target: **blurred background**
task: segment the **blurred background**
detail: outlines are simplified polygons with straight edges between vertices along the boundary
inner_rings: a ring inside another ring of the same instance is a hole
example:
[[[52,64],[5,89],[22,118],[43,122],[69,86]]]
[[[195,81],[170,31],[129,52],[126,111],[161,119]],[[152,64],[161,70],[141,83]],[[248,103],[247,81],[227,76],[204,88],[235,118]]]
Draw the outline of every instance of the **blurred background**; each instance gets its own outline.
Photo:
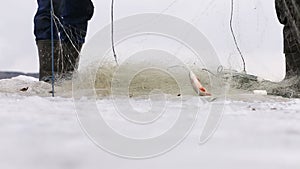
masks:
[[[247,73],[259,76],[263,78],[275,81],[279,81],[284,77],[285,71],[285,67],[283,51],[282,28],[277,19],[273,0],[244,0],[242,1],[234,0],[234,5],[233,26],[239,46],[245,58]],[[240,57],[235,45],[230,31],[231,1],[205,0],[136,0],[123,0],[121,1],[115,0],[115,19],[117,19],[136,14],[145,13],[162,13],[178,17],[192,24],[200,30],[209,40],[214,47],[222,64],[226,67],[235,69],[241,71],[243,67]],[[38,72],[38,59],[33,32],[33,18],[37,9],[37,4],[36,0],[28,0],[26,1],[7,1],[3,2],[0,8],[1,23],[0,28],[0,71],[19,71],[29,73],[33,72]],[[98,31],[105,26],[110,23],[110,0],[94,0],[95,10],[94,16],[89,23],[87,41]]]

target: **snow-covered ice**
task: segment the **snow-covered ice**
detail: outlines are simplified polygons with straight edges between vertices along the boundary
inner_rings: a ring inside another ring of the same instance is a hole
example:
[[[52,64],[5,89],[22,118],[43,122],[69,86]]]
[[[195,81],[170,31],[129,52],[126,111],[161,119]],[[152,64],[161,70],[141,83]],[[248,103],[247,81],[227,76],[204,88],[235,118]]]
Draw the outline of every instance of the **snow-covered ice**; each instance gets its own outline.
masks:
[[[219,168],[229,169],[300,169],[300,100],[294,99],[284,99],[268,96],[245,95],[239,98],[229,98],[225,103],[224,115],[220,125],[211,139],[204,144],[199,144],[199,139],[206,113],[200,113],[197,122],[188,137],[179,145],[169,152],[159,157],[141,160],[133,160],[121,158],[107,153],[92,143],[83,131],[78,120],[72,97],[50,97],[47,84],[42,83],[33,78],[21,76],[12,79],[0,80],[1,91],[0,96],[0,168],[7,169],[97,169],[101,168],[126,169],[152,169],[156,168],[167,169],[198,168],[213,169]],[[114,116],[109,116],[114,108],[108,98],[103,98],[96,103],[108,115],[114,126],[118,127],[118,121],[114,121]],[[136,104],[140,106],[146,105],[147,100],[139,99]],[[25,87],[29,87],[27,91],[19,91]],[[42,94],[36,91],[46,89]]]

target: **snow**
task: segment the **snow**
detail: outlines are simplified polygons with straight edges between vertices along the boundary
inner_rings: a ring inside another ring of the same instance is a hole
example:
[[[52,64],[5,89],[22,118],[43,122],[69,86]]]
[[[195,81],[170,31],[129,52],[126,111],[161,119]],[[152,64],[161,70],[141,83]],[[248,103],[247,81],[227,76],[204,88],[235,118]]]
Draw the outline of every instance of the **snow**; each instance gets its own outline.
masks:
[[[68,82],[56,86],[55,98],[50,97],[51,85],[25,74],[7,79],[1,78],[13,75],[8,73],[4,76],[0,73],[0,169],[97,169],[101,168],[124,169],[180,169],[184,168],[191,169],[294,169],[300,169],[300,100],[266,96],[259,91],[254,94],[245,94],[229,95],[226,101],[219,98],[215,100],[209,100],[199,105],[193,104],[192,100],[197,100],[198,96],[191,96],[187,98],[188,108],[192,110],[200,109],[196,123],[187,137],[182,143],[163,155],[147,159],[135,160],[118,157],[108,153],[97,146],[88,136],[78,117],[76,106],[72,94],[72,84]],[[235,2],[236,7],[234,13],[234,26],[238,41],[246,60],[248,73],[276,81],[282,79],[284,75],[284,59],[282,49],[282,27],[277,20],[273,1],[256,0],[252,1]],[[141,13],[163,13],[183,19],[196,27],[207,37],[214,47],[223,66],[241,70],[241,63],[229,30],[230,8],[230,3],[223,1],[199,1],[199,5],[195,5],[195,0],[177,2],[170,6],[171,1],[139,1],[135,0],[130,3],[121,0],[116,7],[116,19]],[[23,72],[34,72],[38,70],[37,52],[32,29],[32,18],[35,12],[36,2],[19,1],[17,6],[14,1],[6,1],[1,14],[17,8],[18,13],[9,17],[3,17],[1,30],[0,49],[0,69],[5,71],[10,70],[17,70]],[[172,122],[178,118],[178,114],[171,112],[177,112],[180,107],[178,100],[169,100],[166,112],[158,115],[161,121],[155,119],[153,123],[137,127],[128,120],[124,120],[120,114],[116,114],[116,108],[108,96],[97,100],[97,107],[110,127],[124,135],[132,137],[154,137],[160,134],[172,126]],[[211,103],[220,104],[225,103],[223,118],[215,133],[207,142],[200,144],[200,138],[208,113],[208,108]],[[97,32],[110,22],[110,1],[95,0],[96,11],[89,28],[87,40],[92,39]],[[134,109],[146,115],[152,104],[163,105],[163,101],[158,98],[153,100],[142,98],[129,100]],[[90,98],[81,98],[80,102],[88,102]],[[123,54],[119,44],[117,52]],[[111,139],[112,145],[119,141]],[[23,25],[22,31],[19,31],[19,25]],[[90,110],[90,107],[81,107],[85,110]],[[130,49],[125,45],[125,52]],[[107,133],[102,133],[105,138]]]
[[[292,169],[298,169],[300,165],[300,99],[286,99],[275,97],[249,94],[241,96],[230,97],[226,100],[223,118],[220,125],[210,140],[204,144],[199,144],[199,139],[206,115],[205,111],[200,113],[196,123],[191,132],[183,142],[166,154],[153,158],[138,160],[124,159],[108,153],[99,148],[88,138],[78,120],[73,99],[69,94],[52,98],[48,92],[49,85],[39,82],[34,78],[22,76],[16,78],[0,80],[0,127],[0,168],[11,169],[94,169],[102,168],[149,169],[157,168],[166,169],[198,168],[213,169],[219,168],[226,169],[281,169],[285,168]],[[126,123],[120,121],[114,113],[114,108],[109,98],[103,98],[96,102],[115,128],[126,128]],[[137,99],[134,104],[139,106],[138,110],[142,110],[142,107],[149,108],[149,99]],[[176,109],[178,105],[174,104],[170,109]],[[27,86],[27,91],[18,91]],[[197,108],[196,104],[191,108]]]

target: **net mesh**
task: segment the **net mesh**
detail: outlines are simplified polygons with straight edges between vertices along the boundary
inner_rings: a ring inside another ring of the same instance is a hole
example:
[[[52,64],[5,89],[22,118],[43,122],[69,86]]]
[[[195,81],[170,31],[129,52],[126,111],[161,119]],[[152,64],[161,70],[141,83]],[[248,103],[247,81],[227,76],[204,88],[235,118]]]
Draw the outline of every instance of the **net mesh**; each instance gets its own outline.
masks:
[[[94,76],[93,79],[95,90],[99,97],[108,96],[112,94],[113,83],[122,83],[130,78],[130,82],[128,85],[128,93],[129,97],[142,96],[147,95],[151,92],[158,89],[164,93],[177,96],[181,96],[181,90],[177,83],[184,83],[187,87],[191,88],[190,82],[181,82],[165,71],[154,69],[141,70],[134,76],[125,73],[121,76],[117,76],[121,79],[115,79],[116,73],[120,69],[120,65],[125,66],[126,71],[130,73],[130,69],[135,69],[140,65],[145,64],[141,61],[127,63],[126,60],[129,56],[141,50],[145,50],[151,47],[168,49],[171,53],[182,61],[187,68],[195,73],[203,85],[214,95],[220,95],[224,94],[226,89],[226,94],[251,93],[255,90],[265,90],[269,93],[289,97],[298,97],[297,93],[299,88],[299,78],[295,76],[279,83],[270,81],[251,74],[257,70],[253,68],[250,57],[256,54],[256,59],[262,57],[270,57],[271,53],[265,52],[257,53],[256,50],[263,48],[265,43],[263,38],[267,38],[265,29],[268,23],[264,23],[265,18],[259,18],[263,10],[264,2],[257,0],[250,3],[254,6],[250,9],[257,17],[252,26],[247,25],[242,21],[241,12],[243,7],[237,1],[232,0],[230,5],[231,12],[226,20],[221,23],[228,28],[220,30],[224,35],[218,43],[218,39],[208,33],[209,38],[212,39],[212,43],[218,48],[218,44],[224,42],[232,45],[227,49],[218,51],[219,58],[221,62],[215,62],[214,69],[210,69],[196,56],[188,52],[182,44],[175,43],[159,38],[155,41],[152,37],[145,35],[139,38],[126,39],[126,43],[116,42],[116,48],[118,55],[118,64],[115,63],[113,52],[110,50],[101,62],[95,62],[93,66],[81,64],[80,70],[94,68],[95,74],[88,71],[82,76]],[[217,1],[211,0],[192,20],[193,24],[202,23],[203,15],[211,15],[210,10],[214,11],[217,6]],[[63,27],[58,18],[55,18],[56,29],[64,31],[70,40],[84,32],[74,30],[72,27]],[[281,0],[285,3],[284,9],[286,14],[291,15],[292,12],[295,15],[300,16],[299,8],[294,0],[291,0],[287,5],[285,0]],[[178,1],[172,1],[161,13],[166,13],[178,3]],[[252,39],[257,40],[255,45],[247,44],[247,38],[250,36],[256,36]],[[246,70],[240,58],[241,57],[246,65],[250,65],[250,74],[246,74],[243,70]],[[62,82],[64,91],[71,89],[71,83],[66,82]],[[293,30],[298,36],[299,32],[297,25],[298,18],[293,25]],[[76,42],[72,42],[72,46],[79,53],[81,49],[76,46]],[[120,30],[116,27],[115,33],[120,33],[127,30]],[[256,33],[252,35],[245,35],[251,33],[250,29],[254,30]],[[61,53],[67,50],[60,46]],[[206,28],[215,27],[215,25],[207,25]],[[97,53],[88,53],[91,55],[97,56]],[[188,76],[188,74],[182,74],[182,76]],[[63,58],[69,56],[61,55]],[[68,58],[69,62],[73,59]],[[259,66],[255,64],[263,69],[264,66]],[[196,93],[190,93],[192,96]],[[175,67],[180,65],[172,65]],[[227,44],[222,44],[226,47]]]

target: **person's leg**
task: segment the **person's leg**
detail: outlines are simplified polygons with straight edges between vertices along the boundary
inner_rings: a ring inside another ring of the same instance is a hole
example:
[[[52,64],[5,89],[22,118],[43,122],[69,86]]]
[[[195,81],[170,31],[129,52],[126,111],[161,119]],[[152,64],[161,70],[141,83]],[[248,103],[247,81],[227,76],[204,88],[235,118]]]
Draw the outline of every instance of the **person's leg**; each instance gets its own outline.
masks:
[[[285,54],[286,62],[286,76],[285,78],[287,79],[291,78],[295,76],[300,76],[300,52],[295,52],[297,53],[287,53]]]
[[[64,7],[62,11],[62,15],[64,28],[64,31],[62,31],[61,36],[63,44],[64,66],[64,71],[67,73],[72,73],[77,67],[79,60],[79,55],[82,45],[84,44],[88,26],[88,20],[92,18],[94,8],[91,0],[64,0]]]
[[[91,18],[93,14],[94,9],[93,4],[90,0],[64,0],[64,6],[62,10],[62,14],[64,28],[66,28],[66,32],[62,32],[62,39],[64,42],[68,42],[72,41],[72,43],[80,44],[84,44],[87,30],[88,22]]]
[[[39,40],[38,39],[37,44],[39,59],[39,80],[41,81],[50,82],[52,78],[52,44],[51,40]],[[62,66],[61,61],[62,63],[61,56],[60,43],[57,39],[55,42],[54,40],[54,70],[55,76],[57,76],[62,72],[61,68]]]
[[[52,56],[51,33],[51,7],[50,0],[38,0],[38,9],[36,14],[34,18],[34,33],[36,38],[36,42],[38,50],[39,60],[39,80],[42,81],[50,81],[52,74]],[[59,40],[58,33],[56,27],[54,27],[54,64],[55,62],[54,68],[54,72],[56,73],[61,71],[60,60]],[[53,5],[55,14],[57,17],[61,17],[59,15],[62,1],[60,0],[53,0]]]
[[[38,8],[34,18],[34,34],[36,38],[36,41],[41,40],[51,40],[51,12],[50,14],[51,7],[50,0],[37,0],[38,6]],[[53,0],[53,4],[54,10],[55,15],[59,17],[61,9],[61,5],[62,1],[60,0]],[[57,40],[58,40],[58,33],[57,29],[54,29],[54,39]]]

